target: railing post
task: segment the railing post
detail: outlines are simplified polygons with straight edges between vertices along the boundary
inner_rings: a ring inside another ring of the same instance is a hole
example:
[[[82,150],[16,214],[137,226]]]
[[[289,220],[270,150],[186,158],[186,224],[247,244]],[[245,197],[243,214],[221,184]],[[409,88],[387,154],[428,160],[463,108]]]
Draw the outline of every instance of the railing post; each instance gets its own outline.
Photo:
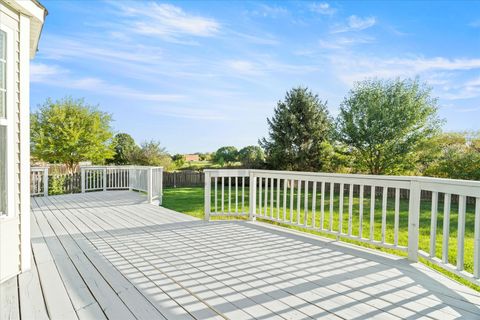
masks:
[[[48,196],[49,182],[48,174],[49,172],[49,168],[47,167],[45,168],[44,169],[43,178],[44,192],[44,196]]]
[[[253,170],[252,169],[249,173],[249,220],[251,221],[255,221],[256,219],[256,195],[257,191],[256,186],[256,177]]]
[[[205,175],[205,180],[204,201],[205,219],[206,221],[210,221],[211,206],[211,176],[210,172],[204,171]]]
[[[152,167],[148,167],[147,172],[147,190],[148,202],[151,203],[153,202],[153,169]]]
[[[164,171],[163,170],[163,166],[160,170],[159,181],[159,204],[161,207],[163,200],[163,175]]]
[[[107,189],[107,168],[103,168],[103,191],[106,191]]]
[[[80,169],[81,173],[81,193],[85,193],[85,169],[81,167]]]
[[[408,259],[411,261],[418,262],[419,233],[420,207],[421,197],[420,196],[421,191],[419,182],[412,180],[410,186],[409,212],[408,215]]]

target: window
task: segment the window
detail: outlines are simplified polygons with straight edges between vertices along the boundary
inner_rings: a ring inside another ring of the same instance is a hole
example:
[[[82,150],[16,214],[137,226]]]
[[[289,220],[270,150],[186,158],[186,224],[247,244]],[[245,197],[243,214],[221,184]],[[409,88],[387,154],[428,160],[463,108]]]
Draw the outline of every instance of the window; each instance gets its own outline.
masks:
[[[8,114],[6,99],[6,73],[7,69],[6,62],[6,43],[7,35],[4,31],[0,30],[0,215],[7,215],[8,197],[8,169],[7,171],[9,153],[7,149],[8,130],[8,118],[12,116]]]

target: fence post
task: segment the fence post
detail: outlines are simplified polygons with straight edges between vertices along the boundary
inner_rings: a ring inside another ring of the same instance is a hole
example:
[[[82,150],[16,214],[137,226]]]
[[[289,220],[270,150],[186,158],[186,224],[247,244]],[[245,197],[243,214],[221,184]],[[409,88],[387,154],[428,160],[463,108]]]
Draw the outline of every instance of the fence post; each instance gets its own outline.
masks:
[[[106,191],[107,189],[107,168],[103,168],[103,191]]]
[[[81,167],[80,169],[81,173],[81,193],[85,193],[85,169]]]
[[[44,196],[48,196],[49,183],[49,179],[48,176],[49,170],[47,166],[46,168],[44,168],[43,178],[44,192]]]
[[[421,191],[419,182],[412,180],[410,186],[409,212],[408,215],[408,258],[410,261],[417,262],[418,260],[419,234],[420,207],[421,201],[420,195]]]
[[[210,172],[205,172],[205,180],[204,201],[205,219],[206,221],[210,221],[211,203],[211,177]]]
[[[152,181],[153,175],[153,169],[152,167],[148,167],[147,172],[147,190],[148,202],[151,203],[153,202],[153,185]]]
[[[249,173],[249,220],[251,221],[255,221],[256,219],[256,178],[252,169]]]

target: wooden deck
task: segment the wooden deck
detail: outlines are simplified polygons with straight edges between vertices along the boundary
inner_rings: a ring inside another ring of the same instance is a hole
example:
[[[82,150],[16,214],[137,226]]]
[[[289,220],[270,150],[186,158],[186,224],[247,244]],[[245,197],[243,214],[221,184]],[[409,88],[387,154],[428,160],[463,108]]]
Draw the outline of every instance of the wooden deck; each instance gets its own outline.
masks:
[[[0,319],[171,319],[442,319],[480,319],[480,294],[445,277],[419,264],[412,264],[403,259],[312,236],[306,235],[259,223],[239,222],[204,222],[182,214],[148,204],[140,194],[126,191],[114,191],[72,195],[32,198],[32,228],[33,269],[0,285]]]

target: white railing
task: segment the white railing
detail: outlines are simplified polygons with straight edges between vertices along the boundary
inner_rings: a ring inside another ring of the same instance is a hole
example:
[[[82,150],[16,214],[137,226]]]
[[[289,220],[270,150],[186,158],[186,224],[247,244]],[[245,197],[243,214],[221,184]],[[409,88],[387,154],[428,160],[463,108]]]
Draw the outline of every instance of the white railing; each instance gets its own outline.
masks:
[[[147,196],[150,203],[157,202],[162,204],[163,185],[163,167],[135,166],[89,166],[80,168],[81,174],[81,192],[116,190],[133,190],[147,193]]]
[[[163,167],[133,166],[86,166],[80,168],[81,175],[80,180],[81,186],[80,188],[82,193],[96,191],[119,190],[133,190],[147,193],[147,196],[150,203],[156,202],[162,204],[163,184]],[[31,167],[31,196],[41,195],[48,196],[48,167]]]
[[[30,185],[31,195],[34,196],[41,195],[48,196],[48,167],[31,167],[30,176]]]
[[[205,170],[205,215],[206,219],[216,216],[246,216],[252,221],[256,219],[267,220],[333,235],[339,238],[348,239],[406,252],[410,260],[417,261],[421,257],[475,284],[480,285],[480,182],[422,177],[383,176],[256,170]],[[473,267],[469,265],[469,271],[465,271],[465,250],[468,246],[469,261],[473,261]],[[441,232],[437,230],[440,212],[443,226]],[[469,228],[468,233],[474,235],[466,240],[465,234],[467,221]],[[449,253],[456,261],[454,266],[449,261]],[[441,245],[437,244],[437,234],[441,237]],[[449,245],[452,241],[456,241],[456,248]],[[426,193],[429,199],[421,199]],[[408,233],[399,231],[408,229]],[[454,214],[458,219],[451,219]],[[451,237],[456,233],[456,238]]]

